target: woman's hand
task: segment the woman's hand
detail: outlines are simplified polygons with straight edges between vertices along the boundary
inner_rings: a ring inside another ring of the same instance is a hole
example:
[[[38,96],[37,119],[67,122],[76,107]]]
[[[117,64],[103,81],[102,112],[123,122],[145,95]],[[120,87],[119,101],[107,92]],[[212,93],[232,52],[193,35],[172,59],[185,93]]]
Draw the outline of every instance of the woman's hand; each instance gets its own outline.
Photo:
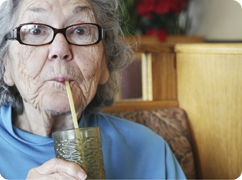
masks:
[[[32,179],[59,179],[57,180],[66,179],[72,179],[81,180],[86,179],[87,175],[86,174],[79,165],[73,162],[70,162],[63,160],[55,158],[48,161],[42,165],[36,168],[31,169],[28,174],[27,179],[27,180]]]

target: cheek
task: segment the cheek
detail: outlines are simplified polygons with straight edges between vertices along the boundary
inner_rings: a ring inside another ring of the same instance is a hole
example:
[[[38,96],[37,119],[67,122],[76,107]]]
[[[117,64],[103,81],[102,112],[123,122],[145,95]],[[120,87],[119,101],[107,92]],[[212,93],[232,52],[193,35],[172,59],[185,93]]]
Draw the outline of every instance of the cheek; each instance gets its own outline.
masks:
[[[103,49],[98,46],[92,46],[94,47],[83,48],[80,52],[80,49],[76,55],[77,63],[83,75],[83,76],[86,80],[92,78],[96,78],[98,79],[101,73],[102,69],[102,59],[103,55],[102,50]]]
[[[74,52],[77,65],[82,75],[82,80],[79,84],[75,84],[78,86],[72,86],[74,94],[73,95],[75,100],[77,105],[79,101],[83,103],[82,105],[83,107],[88,105],[93,98],[96,92],[98,84],[99,84],[100,75],[102,71],[103,67],[103,59],[102,46],[94,46],[92,47],[82,48],[75,52],[74,50]],[[83,96],[80,101],[80,94],[84,95]]]
[[[15,70],[16,75],[19,80],[23,80],[27,81],[32,80],[38,77],[45,62],[46,57],[44,57],[46,53],[44,53],[43,49],[36,49],[35,47],[31,47],[19,45],[18,46],[14,46],[15,51],[9,53],[12,54],[13,54],[11,59],[12,59],[13,66]]]

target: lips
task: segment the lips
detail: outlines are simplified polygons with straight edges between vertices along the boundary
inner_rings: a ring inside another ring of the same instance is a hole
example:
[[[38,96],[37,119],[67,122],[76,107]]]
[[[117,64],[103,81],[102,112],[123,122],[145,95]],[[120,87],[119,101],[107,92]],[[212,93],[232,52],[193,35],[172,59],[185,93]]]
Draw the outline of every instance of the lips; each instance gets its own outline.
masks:
[[[59,83],[65,84],[65,81],[69,81],[70,84],[73,80],[73,79],[65,77],[56,77],[51,80]]]

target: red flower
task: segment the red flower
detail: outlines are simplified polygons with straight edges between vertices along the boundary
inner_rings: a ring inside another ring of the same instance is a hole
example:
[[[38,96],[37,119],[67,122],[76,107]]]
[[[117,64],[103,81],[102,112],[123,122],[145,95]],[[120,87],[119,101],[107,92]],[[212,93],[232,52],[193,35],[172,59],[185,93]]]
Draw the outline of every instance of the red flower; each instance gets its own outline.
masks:
[[[154,0],[146,0],[142,1],[142,2],[138,4],[137,9],[138,14],[142,16],[144,16],[148,19],[152,18],[151,17],[151,13],[155,11],[155,9],[156,1]]]
[[[177,14],[181,12],[185,7],[187,4],[187,0],[155,0],[157,1],[152,0],[152,2],[148,0],[144,0],[141,4],[143,4],[143,11],[141,12],[144,12],[149,10],[149,15],[152,11],[153,8],[153,12],[154,12],[159,15],[162,15],[167,14],[171,12]],[[147,9],[148,5],[152,5],[152,9]],[[150,3],[152,4],[149,4]]]
[[[171,5],[171,11],[176,14],[179,14],[187,5],[187,0],[173,0],[173,3]]]
[[[166,24],[170,23],[167,21],[172,21],[177,19],[177,15],[183,11],[186,7],[188,3],[188,0],[140,0],[140,2],[137,7],[137,11],[140,16],[144,17],[149,20],[148,21],[144,21],[143,25],[144,29],[142,30],[149,29],[145,34],[148,35],[157,36],[159,40],[159,41],[164,42],[166,38],[167,34],[167,32],[171,32],[171,28],[180,28],[179,25],[174,25],[178,27],[171,27]],[[158,29],[162,27],[163,29]],[[168,23],[164,23],[164,21],[166,22]],[[160,24],[163,23],[165,24]]]
[[[166,14],[169,13],[171,8],[170,4],[171,4],[169,0],[159,0],[157,3],[157,5],[155,9],[155,12],[160,15]]]
[[[156,36],[158,34],[158,30],[152,28],[148,30],[145,34],[145,35],[150,36]]]
[[[161,42],[165,42],[167,34],[165,30],[166,29],[163,29],[157,30],[152,28],[148,30],[145,34],[148,36],[157,36],[158,40]]]
[[[167,34],[165,30],[166,29],[160,29],[158,32],[158,38],[160,42],[165,42],[167,35]]]

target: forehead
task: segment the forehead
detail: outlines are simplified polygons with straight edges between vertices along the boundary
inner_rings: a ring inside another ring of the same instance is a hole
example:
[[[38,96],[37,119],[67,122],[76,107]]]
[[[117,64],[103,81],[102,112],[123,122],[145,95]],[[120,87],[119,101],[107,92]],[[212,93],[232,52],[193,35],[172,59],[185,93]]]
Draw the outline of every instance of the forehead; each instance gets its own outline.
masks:
[[[31,18],[34,20],[43,17],[41,18],[46,18],[45,16],[49,17],[46,19],[51,19],[53,16],[58,17],[63,20],[70,17],[74,16],[78,17],[79,15],[83,14],[88,18],[94,17],[93,7],[89,4],[87,0],[24,0],[22,4],[21,3],[19,18],[17,19],[21,19],[23,20]]]

